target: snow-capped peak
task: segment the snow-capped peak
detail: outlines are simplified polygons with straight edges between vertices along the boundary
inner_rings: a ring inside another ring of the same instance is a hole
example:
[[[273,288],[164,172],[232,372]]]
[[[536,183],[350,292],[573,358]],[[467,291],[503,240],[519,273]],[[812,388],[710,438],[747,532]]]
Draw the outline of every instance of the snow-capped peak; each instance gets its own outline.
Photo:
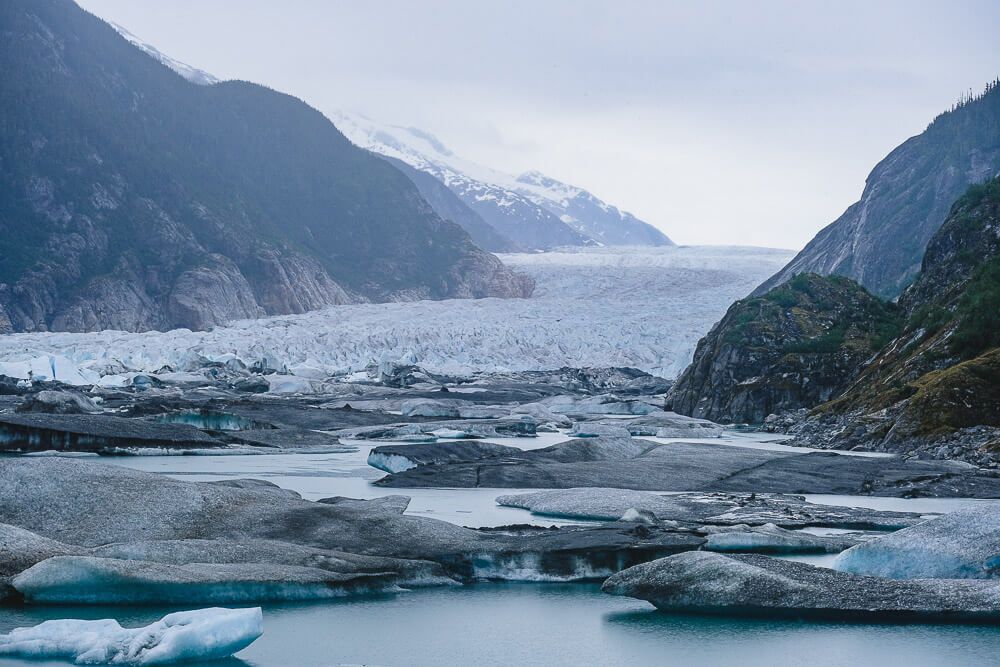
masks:
[[[163,53],[153,46],[143,41],[119,24],[109,21],[110,25],[123,37],[133,45],[145,52],[189,81],[199,85],[210,85],[220,82],[218,78],[202,70],[172,58]]]
[[[550,177],[539,171],[528,171],[516,176],[458,157],[433,135],[412,127],[379,124],[364,115],[340,111],[332,114],[335,125],[355,144],[370,151],[398,159],[437,178],[478,211],[499,230],[527,247],[538,247],[524,238],[518,239],[518,231],[484,209],[484,201],[502,209],[509,219],[515,210],[520,217],[534,207],[534,220],[546,218],[549,213],[552,219],[546,221],[550,226],[562,223],[581,235],[605,245],[671,245],[670,240],[659,231],[630,214],[604,202],[585,190]]]

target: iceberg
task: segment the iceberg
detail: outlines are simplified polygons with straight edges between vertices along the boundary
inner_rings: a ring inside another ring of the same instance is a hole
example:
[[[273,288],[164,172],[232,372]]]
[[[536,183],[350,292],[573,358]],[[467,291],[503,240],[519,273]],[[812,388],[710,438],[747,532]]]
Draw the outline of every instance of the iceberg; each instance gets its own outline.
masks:
[[[843,552],[833,564],[834,569],[852,573],[902,579],[921,578],[994,579],[1000,576],[997,557],[1000,553],[1000,503],[990,502],[977,504],[890,534],[882,536]]]
[[[860,538],[856,535],[830,536],[820,536],[798,531],[783,529],[770,522],[762,525],[753,527],[744,525],[728,527],[707,527],[702,529],[708,532],[705,549],[709,551],[775,554],[811,553],[838,553],[857,544]]]
[[[13,577],[10,584],[30,602],[41,603],[107,604],[187,604],[331,599],[358,593],[397,591],[395,573],[362,572],[342,573],[305,566],[264,563],[191,563],[179,565],[138,560],[66,555],[47,558]]]
[[[644,563],[621,571],[606,579],[602,586],[603,592],[646,600],[661,610],[686,613],[872,621],[963,621],[995,623],[1000,619],[1000,590],[992,582],[944,579],[898,580],[850,574],[803,563],[757,555],[730,556],[704,551],[688,552]]]
[[[147,626],[138,628],[123,628],[116,620],[51,620],[29,628],[20,628],[0,637],[0,655],[31,659],[69,659],[76,664],[159,665],[198,660],[213,660],[229,657],[253,643],[263,633],[262,610],[257,607],[244,609],[211,608],[173,613]]]

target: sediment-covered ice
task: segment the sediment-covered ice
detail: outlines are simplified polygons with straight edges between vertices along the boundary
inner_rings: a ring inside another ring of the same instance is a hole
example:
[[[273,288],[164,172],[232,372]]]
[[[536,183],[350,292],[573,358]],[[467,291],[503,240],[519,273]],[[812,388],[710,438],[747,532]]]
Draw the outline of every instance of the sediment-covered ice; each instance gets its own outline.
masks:
[[[990,582],[965,580],[938,579],[898,580],[857,575],[761,555],[730,556],[703,551],[689,551],[635,566],[610,576],[601,587],[604,592],[644,599],[664,611],[721,614],[835,618],[884,621],[901,620],[909,621],[946,620],[996,623],[1000,616],[1000,589]]]
[[[79,664],[157,665],[226,658],[245,648],[262,635],[263,629],[261,608],[243,609],[212,608],[172,613],[160,620],[142,628],[123,628],[116,620],[52,620],[27,628],[19,628],[6,635],[0,635],[0,655],[31,659],[64,659]]]
[[[1000,578],[1000,503],[987,501],[875,539],[842,552],[834,564],[834,568],[846,572],[894,578]]]
[[[28,601],[46,603],[79,603],[88,604],[137,603],[190,604],[259,601],[290,601],[338,598],[352,593],[396,590],[396,577],[386,573],[339,573],[312,567],[263,563],[193,563],[181,565],[85,556],[56,556],[42,561],[11,579],[12,586]]]
[[[858,543],[857,536],[820,536],[798,531],[783,529],[770,523],[758,526],[750,526],[746,525],[709,529],[705,550],[720,552],[780,554],[805,553],[837,553]]]
[[[681,247],[673,248],[602,248],[501,256],[506,264],[535,278],[538,288],[531,299],[480,299],[348,305],[302,314],[239,322],[202,333],[181,329],[168,332],[35,333],[0,336],[0,374],[23,378],[33,369],[33,375],[81,385],[97,382],[100,376],[126,376],[131,372],[155,373],[166,367],[178,372],[196,370],[205,359],[222,362],[238,360],[248,366],[258,363],[312,381],[335,373],[357,371],[386,360],[406,359],[432,371],[455,373],[595,366],[635,367],[667,378],[676,376],[689,362],[698,339],[723,315],[727,307],[785,264],[790,252],[755,248]],[[275,379],[272,391],[304,391],[314,385]]]

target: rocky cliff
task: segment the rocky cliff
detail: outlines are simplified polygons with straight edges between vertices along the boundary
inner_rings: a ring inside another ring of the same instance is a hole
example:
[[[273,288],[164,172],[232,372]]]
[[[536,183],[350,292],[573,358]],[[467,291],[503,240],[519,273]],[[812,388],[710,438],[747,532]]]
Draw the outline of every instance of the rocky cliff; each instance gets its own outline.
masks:
[[[0,331],[207,328],[235,318],[302,312],[327,305],[372,300],[529,295],[532,281],[505,268],[496,257],[478,248],[457,224],[440,219],[403,174],[382,160],[353,146],[318,112],[296,99],[244,81],[195,86],[128,42],[107,25],[66,0],[10,0],[0,5],[0,230]]]
[[[848,208],[842,216],[825,228],[783,269],[759,287],[755,294],[759,295],[801,273],[808,272],[848,276],[883,298],[896,298],[916,275],[929,240],[941,226],[952,204],[969,186],[1000,175],[1000,86],[994,81],[981,96],[966,101],[936,118],[923,133],[904,142],[875,167],[868,177],[860,200]]]
[[[953,207],[944,225],[929,243],[918,278],[898,300],[906,319],[903,331],[859,375],[840,397],[813,410],[804,424],[796,429],[800,441],[817,446],[873,449],[942,458],[958,458],[991,465],[1000,449],[1000,216],[1000,178],[970,189]]]
[[[679,413],[725,423],[762,423],[769,414],[815,406],[840,394],[861,366],[899,331],[898,308],[873,296],[851,280],[840,277],[822,277],[815,274],[802,274],[761,296],[737,301],[710,333],[699,342],[691,365],[681,374],[668,397],[669,407]]]

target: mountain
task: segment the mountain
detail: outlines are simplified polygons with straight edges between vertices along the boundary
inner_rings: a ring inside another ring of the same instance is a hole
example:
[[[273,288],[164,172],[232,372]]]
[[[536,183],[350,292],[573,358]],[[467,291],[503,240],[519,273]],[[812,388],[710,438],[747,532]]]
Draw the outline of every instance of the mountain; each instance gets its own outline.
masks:
[[[586,190],[565,184],[536,172],[529,172],[517,177],[470,162],[457,156],[432,135],[416,128],[379,125],[364,116],[340,112],[334,115],[334,122],[355,144],[373,152],[400,160],[444,183],[496,230],[522,247],[536,249],[597,243],[604,245],[673,245],[669,238],[650,225],[600,200]]]
[[[207,72],[175,59],[161,52],[154,46],[143,41],[122,26],[113,22],[108,23],[123,37],[132,44],[182,76],[190,82],[200,85],[210,85],[221,82],[218,78]]]
[[[895,304],[881,301],[847,278],[802,274],[761,296],[739,301],[699,344],[694,361],[681,375],[668,398],[676,412],[723,421],[763,422],[770,413],[811,409],[804,420],[791,428],[799,444],[817,447],[887,451],[932,458],[951,458],[993,465],[1000,454],[1000,182],[999,178],[971,187],[953,206],[944,223],[930,240],[917,277]]]
[[[821,231],[788,265],[758,288],[754,294],[759,295],[801,273],[835,274],[850,277],[883,298],[896,298],[918,273],[927,243],[943,223],[951,205],[970,186],[1000,174],[1000,85],[993,81],[982,95],[966,99],[951,110],[938,116],[923,133],[904,142],[876,166],[868,177],[860,200],[851,206],[835,221]]]
[[[901,334],[864,367],[848,389],[835,400],[815,408],[799,430],[799,439],[821,446],[843,448],[860,447],[932,457],[959,458],[980,464],[1000,453],[1000,178],[972,188],[955,203],[945,223],[929,242],[919,276],[898,300],[906,320]]]
[[[494,256],[478,248],[459,226],[437,216],[405,175],[381,159],[353,146],[325,117],[296,98],[240,80],[196,86],[122,38],[112,27],[66,0],[6,0],[0,8],[0,212],[0,331],[207,328],[233,319],[302,312],[336,303],[453,297],[527,296],[533,287],[529,278],[511,272]]]
[[[454,222],[462,227],[479,247],[492,252],[516,252],[524,249],[499,232],[466,204],[449,188],[429,173],[417,169],[402,161],[395,158],[384,156],[387,161],[406,175],[437,214],[444,219]]]
[[[632,215],[602,201],[586,190],[557,181],[537,171],[529,171],[517,177],[512,189],[559,216],[561,220],[577,231],[606,246],[670,246],[675,244],[656,228]]]
[[[692,363],[679,377],[670,393],[671,408],[678,413],[724,423],[762,423],[769,415],[817,405],[840,394],[860,368],[899,331],[900,320],[896,306],[880,301],[852,280],[837,276],[825,277],[814,274],[802,274],[759,297],[751,297],[734,303],[720,322],[698,343]]]

